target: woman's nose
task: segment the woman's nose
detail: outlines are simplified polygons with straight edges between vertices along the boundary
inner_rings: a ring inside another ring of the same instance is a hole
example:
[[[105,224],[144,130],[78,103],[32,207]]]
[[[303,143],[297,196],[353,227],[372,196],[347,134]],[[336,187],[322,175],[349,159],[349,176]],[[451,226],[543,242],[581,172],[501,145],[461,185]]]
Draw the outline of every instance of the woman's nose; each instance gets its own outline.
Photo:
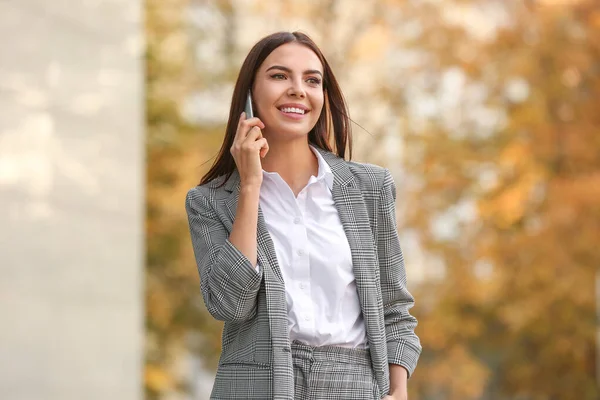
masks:
[[[290,86],[288,90],[288,95],[292,96],[301,97],[301,98],[305,97],[305,92],[301,82],[296,81],[294,80],[290,80]]]

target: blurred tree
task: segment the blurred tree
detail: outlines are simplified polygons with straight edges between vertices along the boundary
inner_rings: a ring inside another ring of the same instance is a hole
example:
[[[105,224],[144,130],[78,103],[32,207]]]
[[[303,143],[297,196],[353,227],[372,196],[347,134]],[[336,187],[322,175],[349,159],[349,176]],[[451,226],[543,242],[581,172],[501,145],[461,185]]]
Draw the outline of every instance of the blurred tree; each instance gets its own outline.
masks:
[[[421,245],[432,261],[443,260],[442,278],[424,283],[416,293],[417,299],[428,299],[416,311],[421,323],[418,329],[425,348],[419,368],[410,385],[417,399],[597,399],[600,395],[596,381],[594,285],[600,257],[593,244],[600,242],[600,121],[598,110],[600,95],[600,5],[584,1],[558,4],[542,1],[527,8],[520,2],[507,2],[501,7],[509,19],[490,40],[476,40],[466,32],[469,28],[447,30],[449,8],[423,6],[418,17],[434,22],[437,15],[442,23],[434,23],[417,45],[435,54],[433,87],[448,73],[467,72],[460,90],[484,92],[485,107],[457,107],[458,125],[437,114],[409,136],[407,163],[417,182],[409,192],[409,214],[404,227],[418,231]],[[491,2],[446,2],[462,8],[465,17],[469,6],[495,3]],[[489,132],[483,124],[469,122],[478,115],[494,124]]]
[[[210,158],[215,149],[210,146],[219,132],[217,128],[194,126],[182,113],[187,99],[210,78],[197,74],[192,56],[188,18],[189,0],[147,0],[146,5],[146,32],[147,50],[146,54],[147,158],[147,209],[146,342],[146,372],[145,377],[146,399],[162,399],[165,394],[186,390],[185,373],[179,373],[181,365],[193,354],[202,355],[208,365],[213,363],[219,351],[220,326],[205,311],[199,293],[198,273],[196,272],[184,208],[184,201],[187,190],[199,179],[201,162]],[[208,147],[199,146],[198,136]]]

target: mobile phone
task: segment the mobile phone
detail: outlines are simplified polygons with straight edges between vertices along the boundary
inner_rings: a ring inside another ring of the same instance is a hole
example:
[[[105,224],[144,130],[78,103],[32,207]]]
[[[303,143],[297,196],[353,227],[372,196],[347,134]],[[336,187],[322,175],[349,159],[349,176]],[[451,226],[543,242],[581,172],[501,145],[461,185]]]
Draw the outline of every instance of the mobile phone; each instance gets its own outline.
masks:
[[[252,101],[251,92],[249,89],[247,96],[246,104],[245,107],[246,119],[253,118],[254,116],[253,108],[252,105]]]

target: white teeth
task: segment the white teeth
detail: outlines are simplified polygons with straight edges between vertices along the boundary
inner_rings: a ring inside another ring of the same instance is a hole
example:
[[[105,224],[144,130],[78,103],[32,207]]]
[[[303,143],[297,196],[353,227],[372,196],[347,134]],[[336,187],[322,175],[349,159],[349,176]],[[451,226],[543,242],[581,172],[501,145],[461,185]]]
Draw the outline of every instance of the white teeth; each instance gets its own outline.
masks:
[[[297,108],[291,107],[285,107],[280,110],[286,113],[290,113],[305,114],[305,110]]]

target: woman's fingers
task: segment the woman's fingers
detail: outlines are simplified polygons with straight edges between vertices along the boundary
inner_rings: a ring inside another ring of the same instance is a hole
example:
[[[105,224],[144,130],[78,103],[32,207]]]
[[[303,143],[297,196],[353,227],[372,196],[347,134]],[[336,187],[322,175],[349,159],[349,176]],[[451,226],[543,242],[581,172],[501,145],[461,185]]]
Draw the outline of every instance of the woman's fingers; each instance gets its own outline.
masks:
[[[246,120],[246,113],[244,112],[242,112],[238,121],[237,127],[236,130],[236,134],[234,138],[234,142],[238,141],[240,138],[242,130],[241,127],[242,127],[242,123]]]
[[[264,145],[261,146],[260,153],[260,157],[263,158],[265,157],[269,150],[269,146],[267,140],[263,138],[264,142]]]
[[[245,112],[241,114],[237,129],[236,134],[234,141],[237,140],[243,140],[247,135],[252,128],[256,126],[260,129],[264,129],[265,125],[259,118],[255,117],[254,118],[246,119]]]
[[[262,143],[266,143],[266,139],[263,137],[262,132],[258,126],[253,126],[249,131],[246,136],[242,139],[240,138],[233,143],[231,149],[232,154],[235,153],[239,153],[248,151],[253,152],[257,151],[265,146]],[[260,142],[261,145],[257,146],[256,143]],[[268,147],[268,143],[266,146]]]
[[[265,125],[257,118],[252,118],[248,120],[244,120],[242,115],[235,139],[230,149],[240,176],[241,181],[247,183],[256,183],[260,184],[262,181],[262,168],[260,158],[266,155],[269,148],[266,138],[263,137],[261,129]]]
[[[264,129],[265,126],[263,122],[257,117],[254,117],[252,118],[244,120],[249,124],[254,126],[255,125],[260,127],[260,129]]]
[[[262,135],[262,131],[258,127],[254,127],[248,134],[246,141],[253,142],[259,146],[260,152],[260,157],[263,158],[265,157],[269,150],[268,140]]]
[[[269,146],[267,141],[266,138],[262,138],[257,140],[254,142],[255,149],[259,150],[260,156],[262,159],[266,155],[269,150]]]
[[[250,182],[262,182],[262,168],[260,158],[265,156],[269,149],[267,141],[263,136],[261,129],[265,128],[261,120],[257,118],[244,119],[246,114],[242,113],[237,129],[235,138],[230,149],[240,175],[241,181]]]
[[[262,135],[261,131],[258,127],[254,127],[248,134],[245,140],[238,143],[239,149],[248,151],[253,152],[257,151],[263,147],[266,140]]]
[[[257,126],[253,126],[248,132],[244,141],[255,141],[263,137],[261,129]]]

